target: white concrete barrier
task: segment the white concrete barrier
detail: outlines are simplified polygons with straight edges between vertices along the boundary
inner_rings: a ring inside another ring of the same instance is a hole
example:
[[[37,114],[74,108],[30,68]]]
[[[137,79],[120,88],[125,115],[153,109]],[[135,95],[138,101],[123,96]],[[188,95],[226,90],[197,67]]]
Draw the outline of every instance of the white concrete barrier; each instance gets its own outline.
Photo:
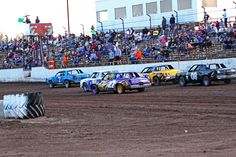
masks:
[[[0,70],[0,82],[6,82],[19,81],[23,81],[25,77],[24,76],[24,72],[22,68],[18,69],[8,69]]]
[[[90,74],[95,71],[108,70],[129,71],[141,72],[142,69],[148,66],[150,66],[168,64],[172,65],[174,68],[178,69],[185,70],[189,69],[192,65],[197,64],[201,64],[201,63],[205,64],[214,63],[223,63],[228,67],[236,67],[236,58],[225,58],[227,59],[223,59],[203,60],[186,61],[174,62],[161,62],[155,63],[141,64],[121,65],[100,66],[92,67],[83,67],[71,68],[74,69],[81,69],[84,73],[88,73]],[[60,69],[50,70],[43,67],[36,67],[32,69],[30,73],[30,77],[26,77],[25,75],[26,75],[23,69],[16,69],[0,70],[0,82],[22,81],[35,81],[44,82],[46,78],[53,76],[59,71],[64,70],[65,69]]]

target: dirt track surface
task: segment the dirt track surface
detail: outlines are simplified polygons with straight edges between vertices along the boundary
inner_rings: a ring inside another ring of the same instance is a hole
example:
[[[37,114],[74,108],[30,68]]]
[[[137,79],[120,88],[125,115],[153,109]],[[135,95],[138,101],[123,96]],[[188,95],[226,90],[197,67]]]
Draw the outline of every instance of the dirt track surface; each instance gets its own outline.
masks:
[[[26,120],[0,120],[0,156],[25,156],[29,157],[36,156],[64,157],[68,156],[85,157],[155,157],[159,156],[164,157],[236,157],[236,81],[228,85],[220,84],[207,87],[203,87],[199,85],[189,86],[182,88],[177,85],[163,85],[159,87],[151,87],[142,93],[130,92],[121,95],[111,94],[104,94],[94,95],[90,93],[84,93],[77,87],[67,89],[63,88],[59,88],[49,89],[45,84],[37,83],[6,83],[0,84],[0,97],[7,94],[37,91],[41,91],[44,98],[46,109],[46,116],[41,118]]]

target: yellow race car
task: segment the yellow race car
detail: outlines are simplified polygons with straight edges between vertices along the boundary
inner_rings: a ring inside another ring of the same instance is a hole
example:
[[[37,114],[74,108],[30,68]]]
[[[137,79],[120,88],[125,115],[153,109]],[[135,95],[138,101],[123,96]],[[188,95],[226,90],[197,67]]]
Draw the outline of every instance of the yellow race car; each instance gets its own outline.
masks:
[[[181,70],[174,69],[171,65],[161,65],[159,66],[145,67],[141,72],[141,74],[145,76],[145,77],[149,77],[150,81],[152,85],[156,86],[160,85],[161,82],[167,82],[172,81],[174,84],[176,80],[175,77],[178,72],[181,72]]]

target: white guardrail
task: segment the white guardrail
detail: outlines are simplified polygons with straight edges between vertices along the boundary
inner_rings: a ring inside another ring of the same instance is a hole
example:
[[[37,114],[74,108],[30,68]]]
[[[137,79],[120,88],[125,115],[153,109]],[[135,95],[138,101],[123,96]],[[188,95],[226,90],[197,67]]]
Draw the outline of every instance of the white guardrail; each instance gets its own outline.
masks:
[[[172,65],[173,67],[177,69],[186,70],[190,68],[193,64],[197,64],[204,63],[204,64],[211,63],[223,63],[228,67],[232,67],[236,68],[236,58],[225,58],[227,59],[222,59],[202,60],[186,61],[164,62],[154,63],[140,64],[120,65],[99,66],[91,67],[83,67],[71,68],[74,69],[80,69],[85,73],[91,74],[95,71],[110,70],[126,71],[130,71],[141,72],[142,69],[148,66],[150,66],[168,64]],[[65,70],[63,69],[58,69],[50,70],[43,67],[36,67],[29,71],[25,71],[21,68],[22,69],[6,69],[0,70],[0,82],[44,82],[47,77],[49,77],[54,76],[58,71]]]

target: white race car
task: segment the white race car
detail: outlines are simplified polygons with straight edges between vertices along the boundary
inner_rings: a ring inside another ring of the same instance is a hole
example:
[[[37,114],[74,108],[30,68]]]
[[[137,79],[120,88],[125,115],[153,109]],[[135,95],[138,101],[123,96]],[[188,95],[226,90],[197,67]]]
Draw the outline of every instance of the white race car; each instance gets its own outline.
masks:
[[[80,88],[81,88],[86,92],[91,91],[91,85],[94,84],[101,82],[101,79],[108,73],[115,72],[119,72],[117,71],[96,71],[98,72],[94,72],[89,76],[91,77],[81,80],[80,84]]]

